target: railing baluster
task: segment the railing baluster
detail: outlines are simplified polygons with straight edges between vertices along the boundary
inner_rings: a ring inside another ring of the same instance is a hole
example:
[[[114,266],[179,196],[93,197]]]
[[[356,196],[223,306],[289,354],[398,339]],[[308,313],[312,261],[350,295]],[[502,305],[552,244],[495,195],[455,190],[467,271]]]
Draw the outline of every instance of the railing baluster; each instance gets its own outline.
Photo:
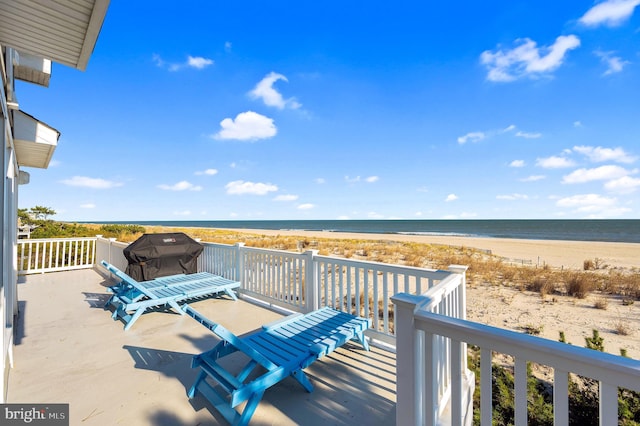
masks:
[[[369,309],[369,296],[370,292],[369,287],[369,275],[372,269],[367,269],[363,268],[363,288],[362,292],[363,298],[362,296],[364,307],[363,305],[364,313],[364,318],[370,318]]]
[[[53,255],[53,243],[54,242],[50,241],[44,243],[44,249],[47,254],[48,254],[47,259],[47,268],[51,268],[54,260]],[[48,250],[46,250],[46,249],[48,245]]]
[[[569,373],[566,371],[558,368],[554,368],[553,398],[554,418],[554,425],[569,425],[568,389]]]
[[[36,270],[40,269],[40,255],[39,257],[40,249],[40,245],[39,243],[35,243],[36,246],[35,257],[36,260],[35,267]]]
[[[329,270],[332,266],[330,263],[326,262],[325,265],[324,271],[323,278],[322,282],[324,283],[323,287],[324,305],[326,306],[330,306],[329,297],[329,291],[328,278]]]
[[[480,411],[481,415],[481,426],[492,426],[492,366],[493,362],[491,349],[486,348],[482,348],[480,355],[480,387],[481,407]]]
[[[346,302],[344,299],[345,295],[344,294],[344,274],[345,270],[343,266],[336,263],[336,268],[338,268],[338,273],[339,281],[338,286],[339,284],[339,310],[344,311],[345,309]]]
[[[379,330],[379,300],[378,277],[378,272],[374,270],[372,286],[373,296],[373,307],[372,305],[373,313],[373,327],[375,330]]]
[[[618,421],[617,417],[618,413],[618,390],[617,386],[611,385],[601,381],[599,383],[600,399],[599,412],[600,426],[618,426]]]
[[[352,302],[352,268],[350,265],[346,267],[347,279],[347,307],[346,312],[351,313],[353,313]]]
[[[516,357],[514,369],[515,389],[514,393],[515,399],[515,426],[526,426],[527,424],[527,367],[527,361],[521,357]]]
[[[463,383],[462,379],[464,370],[466,367],[465,362],[466,358],[466,354],[463,354],[463,343],[457,340],[450,339],[451,349],[451,362],[450,366],[451,386],[451,396],[450,400],[451,408],[451,422],[452,426],[462,426],[462,417],[463,409],[462,405],[463,401],[463,388],[462,390]]]
[[[389,320],[389,310],[390,302],[389,304],[388,281],[388,274],[386,271],[383,275],[383,333],[390,333]]]

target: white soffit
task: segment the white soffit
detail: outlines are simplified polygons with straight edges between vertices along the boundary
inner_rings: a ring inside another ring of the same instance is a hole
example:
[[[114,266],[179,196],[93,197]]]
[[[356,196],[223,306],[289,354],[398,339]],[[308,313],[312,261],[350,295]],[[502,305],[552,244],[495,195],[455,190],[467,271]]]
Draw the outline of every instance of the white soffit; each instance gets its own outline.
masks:
[[[18,110],[13,111],[14,124],[13,128],[14,132],[13,138],[17,161],[19,166],[24,167],[47,168],[55,150],[60,134],[57,130],[38,120],[30,115]]]
[[[81,70],[85,70],[89,59],[93,51],[109,5],[109,0],[0,0],[0,44],[12,47],[19,51],[42,57]]]
[[[47,87],[48,88],[51,74],[51,61],[48,59],[26,53],[17,52],[13,72],[15,78],[24,81]]]

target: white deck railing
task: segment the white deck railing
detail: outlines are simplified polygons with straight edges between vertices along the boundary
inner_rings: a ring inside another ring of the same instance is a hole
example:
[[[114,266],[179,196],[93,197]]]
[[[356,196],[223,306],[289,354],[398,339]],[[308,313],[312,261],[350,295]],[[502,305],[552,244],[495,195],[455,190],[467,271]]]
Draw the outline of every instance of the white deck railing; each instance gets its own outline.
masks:
[[[241,295],[290,311],[307,312],[326,306],[361,316],[372,320],[372,327],[366,334],[373,341],[395,348],[397,324],[391,299],[393,295],[402,292],[418,295],[423,294],[431,301],[429,309],[434,312],[460,319],[466,319],[465,273],[467,268],[463,266],[453,265],[446,271],[403,266],[318,255],[318,251],[310,250],[302,253],[247,247],[240,243],[233,245],[204,243],[204,250],[199,259],[198,267],[200,271],[206,271],[241,282]],[[439,337],[433,343],[434,367],[438,380],[432,382],[436,417],[441,417],[449,399],[453,396],[450,355],[452,348],[449,339]],[[109,252],[116,267],[118,256],[113,254],[113,240],[108,241],[109,250],[100,248],[103,239],[99,239],[98,252]],[[472,396],[474,384],[473,380],[466,382],[466,394]],[[465,410],[472,411],[472,402],[469,396]],[[466,364],[466,351],[460,354],[462,364]]]
[[[17,261],[19,274],[25,274],[40,273],[88,268],[92,268],[95,263],[96,237],[90,237],[88,238],[67,238],[45,239],[26,239],[18,240],[17,249]]]
[[[600,383],[600,425],[617,425],[617,388],[640,391],[640,362],[634,360],[506,330],[466,321],[465,267],[453,265],[446,271],[408,267],[318,255],[316,251],[300,253],[246,247],[242,244],[231,245],[204,243],[205,249],[199,260],[199,268],[241,282],[241,295],[292,311],[306,312],[322,306],[330,306],[372,319],[373,325],[367,336],[395,347],[397,370],[397,425],[437,425],[444,420],[454,425],[470,425],[472,420],[472,399],[476,377],[466,368],[467,342],[481,347],[481,420],[483,425],[492,425],[491,368],[493,351],[515,356],[515,425],[525,425],[527,420],[527,362],[534,362],[554,368],[554,415],[556,425],[568,425],[568,374],[572,373],[595,379]],[[18,243],[19,273],[55,271],[89,267],[103,259],[123,269],[127,267],[122,251],[126,244],[103,238],[23,240]]]
[[[396,335],[397,389],[396,424],[401,425],[437,425],[441,399],[434,384],[443,380],[438,360],[442,354],[439,339],[447,339],[450,343],[449,357],[451,369],[450,419],[452,425],[470,425],[472,420],[472,414],[468,409],[473,387],[468,385],[473,381],[473,376],[466,368],[466,343],[480,347],[480,387],[481,401],[480,412],[482,425],[492,425],[492,367],[493,351],[515,357],[515,425],[527,425],[527,363],[532,362],[553,368],[553,401],[554,425],[569,425],[568,376],[572,373],[599,381],[600,408],[599,425],[618,425],[618,388],[640,391],[640,361],[516,332],[502,329],[447,316],[432,310],[435,302],[428,297],[402,294],[392,297],[396,307],[398,331]]]
[[[241,243],[234,245],[204,243],[205,249],[199,260],[199,269],[240,281],[242,294],[273,306],[296,312],[309,312],[325,305],[371,319],[373,326],[367,335],[387,344],[394,345],[393,305],[390,298],[399,291],[420,294],[436,288],[438,284],[452,277],[457,277],[446,287],[452,289],[447,295],[448,306],[457,308],[446,310],[449,315],[461,315],[464,311],[464,274],[465,268],[445,271],[331,257],[318,255],[317,251],[309,250],[302,253],[247,247]]]

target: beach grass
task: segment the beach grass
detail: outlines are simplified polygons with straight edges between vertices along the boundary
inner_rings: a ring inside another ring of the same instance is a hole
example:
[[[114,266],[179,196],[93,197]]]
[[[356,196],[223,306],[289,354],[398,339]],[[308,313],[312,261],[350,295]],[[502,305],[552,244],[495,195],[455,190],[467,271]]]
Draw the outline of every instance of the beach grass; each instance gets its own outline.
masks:
[[[554,268],[547,264],[522,263],[494,255],[489,251],[469,247],[401,241],[386,239],[328,238],[312,238],[307,235],[282,235],[224,229],[151,226],[131,232],[127,229],[109,228],[116,233],[109,234],[101,224],[88,226],[106,237],[115,237],[118,241],[133,242],[144,233],[181,232],[204,242],[227,244],[243,243],[247,246],[298,252],[313,249],[323,255],[434,269],[445,269],[454,264],[468,266],[467,281],[469,286],[490,285],[511,287],[538,293],[542,296],[560,294],[582,299],[595,292],[602,294],[622,296],[628,303],[640,299],[640,274],[637,268],[610,268],[601,258],[585,259],[581,268]]]

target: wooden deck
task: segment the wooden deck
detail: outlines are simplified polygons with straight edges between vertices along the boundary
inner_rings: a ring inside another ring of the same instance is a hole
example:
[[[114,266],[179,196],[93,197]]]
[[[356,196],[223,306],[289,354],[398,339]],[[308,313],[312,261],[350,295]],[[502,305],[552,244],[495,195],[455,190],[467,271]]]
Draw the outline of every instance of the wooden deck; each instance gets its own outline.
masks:
[[[92,269],[25,276],[18,286],[19,314],[13,365],[9,378],[8,403],[70,403],[70,424],[97,425],[206,425],[225,424],[224,420],[201,396],[189,401],[185,394],[198,373],[190,367],[192,356],[209,349],[217,342],[216,337],[190,317],[166,312],[154,312],[143,315],[132,329],[124,331],[122,322],[112,320],[110,314],[102,307],[109,297],[105,287],[114,283]],[[306,371],[315,388],[314,393],[307,393],[295,380],[288,378],[267,391],[252,419],[254,425],[351,425],[355,424],[388,425],[395,423],[396,384],[395,379],[395,354],[373,347],[367,353],[356,343],[348,344],[310,366]],[[195,309],[238,335],[242,335],[280,318],[280,314],[241,300],[234,302],[227,298],[213,298],[192,303]]]

